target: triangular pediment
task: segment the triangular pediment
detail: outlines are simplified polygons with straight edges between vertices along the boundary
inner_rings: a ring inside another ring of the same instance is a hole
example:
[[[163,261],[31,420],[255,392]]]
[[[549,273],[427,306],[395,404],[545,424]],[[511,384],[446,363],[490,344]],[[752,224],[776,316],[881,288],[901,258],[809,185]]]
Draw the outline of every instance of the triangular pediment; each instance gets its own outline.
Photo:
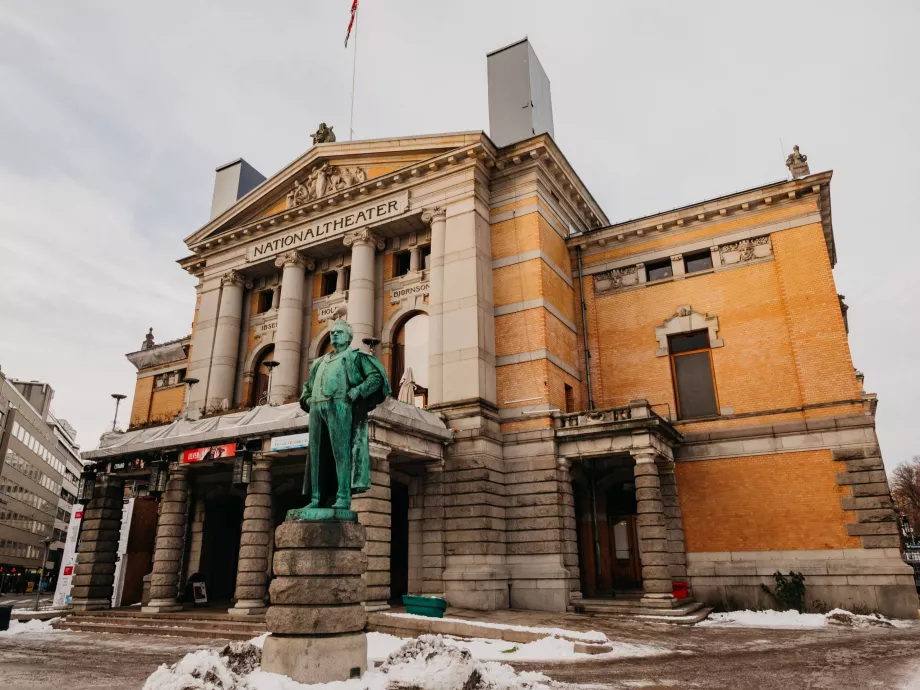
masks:
[[[350,142],[337,142],[315,145],[300,157],[252,190],[232,206],[185,239],[186,244],[191,248],[238,226],[271,216],[290,208],[313,203],[332,192],[339,192],[416,165],[430,158],[441,156],[451,151],[466,148],[485,139],[483,132],[460,133]]]

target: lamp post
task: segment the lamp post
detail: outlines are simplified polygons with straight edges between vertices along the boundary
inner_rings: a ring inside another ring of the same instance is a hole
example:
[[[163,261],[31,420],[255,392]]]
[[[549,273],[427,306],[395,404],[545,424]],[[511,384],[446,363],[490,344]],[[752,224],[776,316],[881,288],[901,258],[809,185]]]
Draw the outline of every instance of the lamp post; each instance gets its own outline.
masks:
[[[116,401],[115,408],[115,413],[113,421],[113,431],[117,431],[117,419],[118,411],[121,400],[125,399],[127,396],[123,394],[118,393],[114,393],[110,395]]]
[[[48,557],[49,548],[52,541],[51,537],[47,537],[41,542],[44,547],[44,554],[40,569],[39,570],[39,580],[36,589],[36,599],[35,610],[38,611],[40,605],[41,585]]]
[[[198,378],[186,376],[182,381],[186,386],[185,400],[183,414],[183,418],[188,419],[191,390],[193,386],[199,382]]]
[[[273,360],[264,362],[264,364],[269,370],[269,377],[268,390],[266,394],[266,403],[270,402],[270,396],[272,384],[272,377],[274,368],[280,365],[280,362]]]

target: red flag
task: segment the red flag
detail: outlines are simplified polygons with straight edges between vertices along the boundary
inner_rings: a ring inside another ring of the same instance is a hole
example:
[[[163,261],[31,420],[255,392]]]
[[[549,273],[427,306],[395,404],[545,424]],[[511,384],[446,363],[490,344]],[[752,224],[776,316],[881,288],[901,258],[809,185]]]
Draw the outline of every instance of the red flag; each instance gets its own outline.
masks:
[[[350,15],[350,19],[347,30],[345,41],[345,46],[347,49],[347,44],[355,21],[358,8],[358,4],[359,0],[353,0]]]

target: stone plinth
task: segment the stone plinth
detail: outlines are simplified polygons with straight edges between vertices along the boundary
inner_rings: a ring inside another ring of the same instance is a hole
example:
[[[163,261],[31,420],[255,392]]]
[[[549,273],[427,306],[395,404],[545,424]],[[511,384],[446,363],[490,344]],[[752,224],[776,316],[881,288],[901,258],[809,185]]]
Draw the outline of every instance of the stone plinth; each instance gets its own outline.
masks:
[[[110,608],[113,591],[114,576],[123,508],[123,480],[112,476],[104,476],[97,481],[92,498],[85,508],[80,537],[77,549],[78,553],[71,594],[73,608],[77,611]]]
[[[289,676],[300,683],[315,683],[339,681],[362,675],[366,669],[367,648],[365,632],[366,615],[362,602],[365,597],[365,586],[362,577],[367,568],[367,557],[362,550],[365,544],[365,528],[356,522],[326,519],[322,521],[286,521],[275,530],[274,577],[270,587],[271,605],[266,616],[266,625],[271,634],[263,647],[262,670]]]

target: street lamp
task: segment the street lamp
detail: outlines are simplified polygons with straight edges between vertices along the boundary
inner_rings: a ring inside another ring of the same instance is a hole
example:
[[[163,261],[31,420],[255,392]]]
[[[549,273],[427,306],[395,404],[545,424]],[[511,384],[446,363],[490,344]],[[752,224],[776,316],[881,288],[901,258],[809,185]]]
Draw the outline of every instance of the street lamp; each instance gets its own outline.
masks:
[[[151,470],[148,488],[148,493],[152,496],[157,497],[165,492],[168,476],[168,462],[162,458],[154,461],[151,465]]]
[[[80,479],[78,484],[77,499],[85,507],[92,500],[95,486],[96,476],[96,471],[91,468],[85,468],[81,473]]]
[[[113,431],[117,431],[117,419],[118,411],[121,400],[125,399],[127,396],[123,394],[118,393],[114,393],[110,395],[116,401],[115,408],[115,413],[113,423]]]
[[[264,362],[264,364],[269,370],[269,379],[268,390],[266,396],[266,403],[270,403],[270,398],[272,383],[272,377],[274,368],[280,365],[280,362],[273,360]]]

